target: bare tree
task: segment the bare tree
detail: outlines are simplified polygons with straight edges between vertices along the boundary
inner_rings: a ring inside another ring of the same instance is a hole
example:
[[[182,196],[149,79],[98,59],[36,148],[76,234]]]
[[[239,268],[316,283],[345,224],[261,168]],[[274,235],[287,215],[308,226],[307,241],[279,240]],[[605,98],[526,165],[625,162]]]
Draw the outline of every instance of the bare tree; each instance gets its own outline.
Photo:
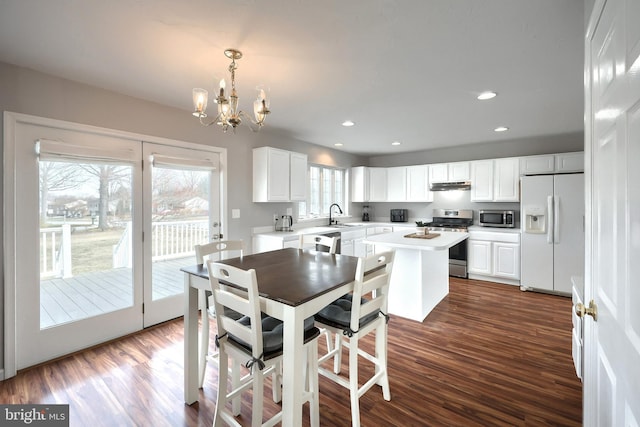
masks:
[[[60,162],[42,161],[39,164],[40,212],[40,222],[42,226],[47,223],[48,197],[50,191],[62,191],[74,188],[80,185],[81,181],[80,171],[72,164]]]
[[[84,171],[98,178],[99,186],[99,193],[98,216],[99,216],[98,227],[101,231],[109,228],[108,216],[110,203],[112,195],[117,193],[121,187],[130,188],[130,179],[131,175],[129,167],[116,165],[82,164],[81,166]]]

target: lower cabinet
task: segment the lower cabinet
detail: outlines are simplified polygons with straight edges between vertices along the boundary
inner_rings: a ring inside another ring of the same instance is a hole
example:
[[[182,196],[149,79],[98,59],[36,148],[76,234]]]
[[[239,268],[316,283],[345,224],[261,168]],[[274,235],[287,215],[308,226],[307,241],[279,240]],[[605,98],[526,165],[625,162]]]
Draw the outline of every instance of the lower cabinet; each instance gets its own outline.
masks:
[[[500,232],[470,231],[468,243],[468,265],[469,277],[484,280],[510,284],[519,285],[520,275],[520,234],[517,232]]]

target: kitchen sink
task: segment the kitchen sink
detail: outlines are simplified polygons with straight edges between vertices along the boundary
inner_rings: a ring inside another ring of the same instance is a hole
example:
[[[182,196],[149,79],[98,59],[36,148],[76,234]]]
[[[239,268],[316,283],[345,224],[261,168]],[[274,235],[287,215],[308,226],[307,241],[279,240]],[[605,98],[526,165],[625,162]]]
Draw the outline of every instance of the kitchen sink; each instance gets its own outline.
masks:
[[[352,227],[356,227],[359,225],[353,224],[331,224],[333,225],[329,225],[329,227],[334,228],[345,228]]]

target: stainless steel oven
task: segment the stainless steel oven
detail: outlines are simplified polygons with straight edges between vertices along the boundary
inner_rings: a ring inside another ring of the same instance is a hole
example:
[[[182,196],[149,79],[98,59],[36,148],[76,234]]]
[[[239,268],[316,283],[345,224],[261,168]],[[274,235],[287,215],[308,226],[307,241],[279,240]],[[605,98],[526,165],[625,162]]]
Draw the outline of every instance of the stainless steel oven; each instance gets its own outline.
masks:
[[[427,224],[429,231],[450,231],[467,232],[469,226],[473,224],[473,210],[441,209],[433,209],[432,216],[432,222]],[[449,249],[449,275],[457,277],[468,278],[467,263],[468,257],[467,244],[467,240],[464,240]]]

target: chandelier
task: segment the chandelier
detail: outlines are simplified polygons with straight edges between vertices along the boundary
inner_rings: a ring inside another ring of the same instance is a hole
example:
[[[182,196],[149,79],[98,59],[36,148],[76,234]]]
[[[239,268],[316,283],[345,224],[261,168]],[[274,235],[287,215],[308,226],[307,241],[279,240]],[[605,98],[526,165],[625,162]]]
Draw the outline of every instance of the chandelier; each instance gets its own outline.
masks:
[[[208,127],[214,123],[222,127],[224,133],[231,127],[234,131],[242,122],[243,117],[248,120],[246,122],[253,131],[257,132],[264,124],[266,117],[270,112],[269,107],[269,101],[263,88],[258,88],[258,95],[253,104],[255,120],[243,111],[238,109],[238,97],[235,82],[235,72],[237,68],[236,60],[242,59],[242,54],[239,50],[233,49],[225,49],[224,54],[232,61],[228,68],[231,75],[231,91],[228,97],[225,96],[226,84],[225,80],[221,79],[219,87],[219,93],[215,100],[217,104],[217,116],[208,123],[204,120],[207,116],[206,111],[208,99],[208,94],[207,90],[200,88],[193,88],[194,116],[198,117],[201,124]]]

